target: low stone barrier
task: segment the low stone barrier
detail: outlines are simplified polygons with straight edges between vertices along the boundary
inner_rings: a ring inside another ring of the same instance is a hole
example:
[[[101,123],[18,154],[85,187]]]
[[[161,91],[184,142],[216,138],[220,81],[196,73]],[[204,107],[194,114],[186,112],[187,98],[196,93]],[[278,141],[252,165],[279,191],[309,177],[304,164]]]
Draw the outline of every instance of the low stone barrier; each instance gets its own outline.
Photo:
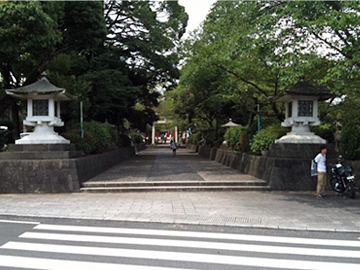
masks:
[[[206,146],[199,146],[198,151],[199,155],[203,156],[204,157],[209,158],[211,160],[215,160],[216,155],[218,148],[213,147],[213,148]]]
[[[196,154],[199,150],[199,145],[188,143],[186,145],[186,149],[188,149],[195,152]]]
[[[211,148],[207,146],[199,146],[198,151],[198,153],[199,155],[210,159]]]
[[[234,152],[227,149],[218,148],[216,151],[215,161],[244,173],[267,181],[272,190],[302,190],[307,191],[312,190],[316,191],[317,177],[311,177],[310,174],[311,158],[305,158],[303,157],[299,159],[293,158],[285,158],[266,156],[258,156]],[[345,160],[342,164],[353,166],[355,174],[360,174],[360,161],[351,161]],[[206,147],[200,146],[199,155],[209,158],[209,151]],[[334,159],[329,159],[327,163],[329,164],[333,164],[337,161]],[[326,178],[330,179],[331,175],[330,169]],[[360,183],[359,178],[356,182],[357,187]]]
[[[135,154],[134,147],[129,147],[115,150],[100,154],[76,158],[64,159],[40,159],[36,160],[32,159],[26,160],[0,160],[0,193],[59,193],[78,192],[82,183],[112,167]]]
[[[250,155],[242,153],[238,153],[225,149],[218,149],[216,154],[215,161],[216,161],[224,165],[228,166],[241,172],[245,174],[248,174],[267,181],[270,183],[271,177],[271,169],[273,165],[273,160],[269,159],[259,156]],[[277,188],[273,184],[272,188]]]
[[[138,152],[142,151],[146,149],[146,143],[142,143],[137,145],[136,144],[136,149]]]

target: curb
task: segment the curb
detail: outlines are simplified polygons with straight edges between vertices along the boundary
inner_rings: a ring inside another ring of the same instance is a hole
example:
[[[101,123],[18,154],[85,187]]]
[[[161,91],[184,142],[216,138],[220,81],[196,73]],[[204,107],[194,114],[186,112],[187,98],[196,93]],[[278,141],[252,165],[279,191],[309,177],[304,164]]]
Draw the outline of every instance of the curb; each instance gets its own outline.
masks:
[[[76,219],[84,221],[108,221],[119,222],[142,223],[165,224],[190,225],[206,226],[227,227],[240,228],[263,229],[274,230],[295,231],[318,232],[344,233],[360,233],[360,230],[352,229],[321,228],[303,227],[276,225],[247,224],[223,223],[199,222],[192,222],[181,220],[162,220],[140,219],[133,218],[125,219],[104,218],[94,217],[80,217],[72,216],[74,217],[64,216],[38,215],[21,215],[11,214],[13,215],[0,214],[0,216],[5,217],[28,218],[42,218],[53,219],[76,220]]]

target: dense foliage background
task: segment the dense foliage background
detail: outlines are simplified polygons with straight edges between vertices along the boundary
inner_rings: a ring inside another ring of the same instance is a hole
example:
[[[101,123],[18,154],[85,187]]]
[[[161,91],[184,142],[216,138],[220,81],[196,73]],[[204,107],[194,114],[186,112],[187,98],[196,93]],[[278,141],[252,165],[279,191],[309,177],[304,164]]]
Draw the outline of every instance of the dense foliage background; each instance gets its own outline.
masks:
[[[258,141],[257,146],[251,145],[254,152],[259,153],[267,145],[266,141],[274,141],[279,133],[274,129],[266,135],[254,135],[258,132],[257,125],[258,116],[261,115],[263,127],[279,126],[284,118],[284,105],[276,103],[274,99],[297,82],[302,74],[312,84],[331,91],[338,99],[320,103],[319,117],[323,125],[312,130],[329,141],[334,142],[333,133],[339,128],[344,128],[344,138],[348,129],[348,125],[359,126],[360,122],[359,106],[360,44],[360,16],[360,3],[356,1],[217,1],[201,26],[193,32],[191,37],[182,43],[181,52],[184,60],[178,87],[166,96],[166,101],[174,108],[174,112],[182,125],[198,130],[215,129],[215,139],[221,136],[221,125],[226,123],[231,117],[234,122],[242,125],[247,130],[240,140],[239,129],[224,137],[229,146],[236,150],[244,149],[248,152],[251,142]],[[342,146],[351,141],[351,149],[356,152],[360,150],[359,136],[352,139],[342,139]],[[247,140],[247,147],[241,146]]]
[[[183,8],[177,1],[124,1],[107,0],[103,1],[0,1],[0,121],[2,126],[10,122],[15,124],[9,126],[13,139],[19,136],[22,120],[25,114],[25,104],[6,95],[4,89],[14,88],[33,83],[43,71],[47,72],[49,80],[54,84],[64,88],[79,99],[62,105],[62,118],[69,128],[79,123],[79,101],[84,103],[84,121],[110,122],[120,131],[127,122],[129,128],[145,131],[147,126],[157,119],[154,109],[159,103],[159,93],[156,88],[170,89],[175,86],[180,74],[177,66],[179,59],[176,47],[186,28],[188,17]]]
[[[331,91],[338,98],[320,103],[319,117],[323,124],[311,130],[330,141],[334,140],[333,133],[339,128],[344,130],[341,139],[341,146],[348,158],[355,158],[360,150],[359,136],[356,127],[360,126],[359,102],[360,48],[360,1],[217,1],[202,24],[187,40],[181,40],[189,18],[177,1],[104,1],[42,1],[0,2],[0,124],[9,126],[9,132],[1,131],[1,138],[4,144],[18,136],[25,113],[24,103],[5,95],[3,90],[33,83],[43,71],[47,72],[50,79],[54,84],[65,88],[79,99],[63,105],[62,117],[69,127],[77,126],[79,117],[79,101],[84,102],[84,116],[86,121],[110,122],[119,132],[124,127],[144,131],[161,115],[173,120],[172,125],[177,125],[180,131],[186,131],[190,128],[194,134],[191,141],[217,147],[224,138],[234,150],[258,153],[281,133],[274,126],[279,127],[284,118],[284,104],[274,102],[276,97],[296,83],[302,74],[312,84]],[[243,127],[229,131],[220,127],[230,119]],[[260,134],[257,121],[260,115],[265,132]],[[166,91],[162,98],[158,92],[159,87]],[[173,126],[162,126],[167,130],[172,130]]]

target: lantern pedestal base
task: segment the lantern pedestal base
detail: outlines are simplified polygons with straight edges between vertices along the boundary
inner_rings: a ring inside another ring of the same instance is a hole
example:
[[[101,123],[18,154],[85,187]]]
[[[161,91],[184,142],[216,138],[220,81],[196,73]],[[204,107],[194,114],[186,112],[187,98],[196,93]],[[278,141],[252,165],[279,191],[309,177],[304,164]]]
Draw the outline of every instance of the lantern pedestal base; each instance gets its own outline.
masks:
[[[289,134],[285,136],[284,136],[274,142],[277,144],[283,143],[302,144],[326,144],[326,140],[325,140],[318,136],[314,134],[304,135]]]
[[[36,126],[34,132],[30,133],[31,134],[20,139],[15,141],[15,144],[70,144],[70,141],[66,139],[59,135],[55,132],[54,131],[52,126],[44,125],[40,126]]]
[[[298,124],[292,126],[292,130],[286,135],[275,141],[276,144],[283,143],[304,144],[326,144],[326,140],[318,136],[314,133],[310,131],[309,125],[305,125],[302,123],[296,123]]]

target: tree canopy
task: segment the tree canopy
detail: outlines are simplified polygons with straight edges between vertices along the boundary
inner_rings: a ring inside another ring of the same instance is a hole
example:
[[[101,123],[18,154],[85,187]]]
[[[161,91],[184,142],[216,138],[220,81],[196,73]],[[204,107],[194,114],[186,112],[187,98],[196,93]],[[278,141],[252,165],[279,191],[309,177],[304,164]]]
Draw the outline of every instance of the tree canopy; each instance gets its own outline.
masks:
[[[121,127],[124,118],[128,119],[135,128],[143,129],[157,118],[152,108],[158,105],[158,93],[156,89],[159,85],[169,89],[174,86],[179,75],[177,65],[179,58],[175,48],[185,30],[188,17],[183,8],[175,1],[154,2],[150,1],[123,1],[107,0],[105,1],[24,1],[16,2],[4,1],[0,2],[0,89],[14,88],[34,82],[43,71],[47,71],[50,80],[58,86],[65,88],[79,99],[63,106],[64,121],[77,121],[79,100],[84,102],[84,114],[86,120],[108,121]],[[0,91],[0,115],[5,117],[9,108],[13,111],[12,117],[15,119],[22,104]],[[139,111],[137,104],[142,104]]]
[[[331,91],[339,96],[345,95],[347,99],[358,99],[359,73],[359,18],[360,4],[355,1],[218,1],[213,6],[205,21],[182,46],[183,55],[186,60],[181,72],[180,82],[176,92],[180,98],[177,106],[180,114],[195,117],[200,115],[195,108],[200,109],[204,113],[210,109],[202,106],[205,100],[212,100],[219,104],[224,100],[231,100],[231,108],[237,110],[237,115],[244,115],[243,123],[251,123],[255,115],[258,114],[282,121],[284,117],[282,104],[275,103],[274,99],[284,90],[294,85],[298,80],[300,75],[305,75],[308,82]],[[321,118],[330,117],[329,110],[332,103],[327,103],[321,106]],[[192,112],[184,111],[180,103],[191,103]],[[215,112],[217,107],[214,102],[209,108]],[[258,104],[262,107],[260,111],[255,110]],[[204,96],[197,100],[196,96]],[[213,93],[210,89],[216,89]]]

